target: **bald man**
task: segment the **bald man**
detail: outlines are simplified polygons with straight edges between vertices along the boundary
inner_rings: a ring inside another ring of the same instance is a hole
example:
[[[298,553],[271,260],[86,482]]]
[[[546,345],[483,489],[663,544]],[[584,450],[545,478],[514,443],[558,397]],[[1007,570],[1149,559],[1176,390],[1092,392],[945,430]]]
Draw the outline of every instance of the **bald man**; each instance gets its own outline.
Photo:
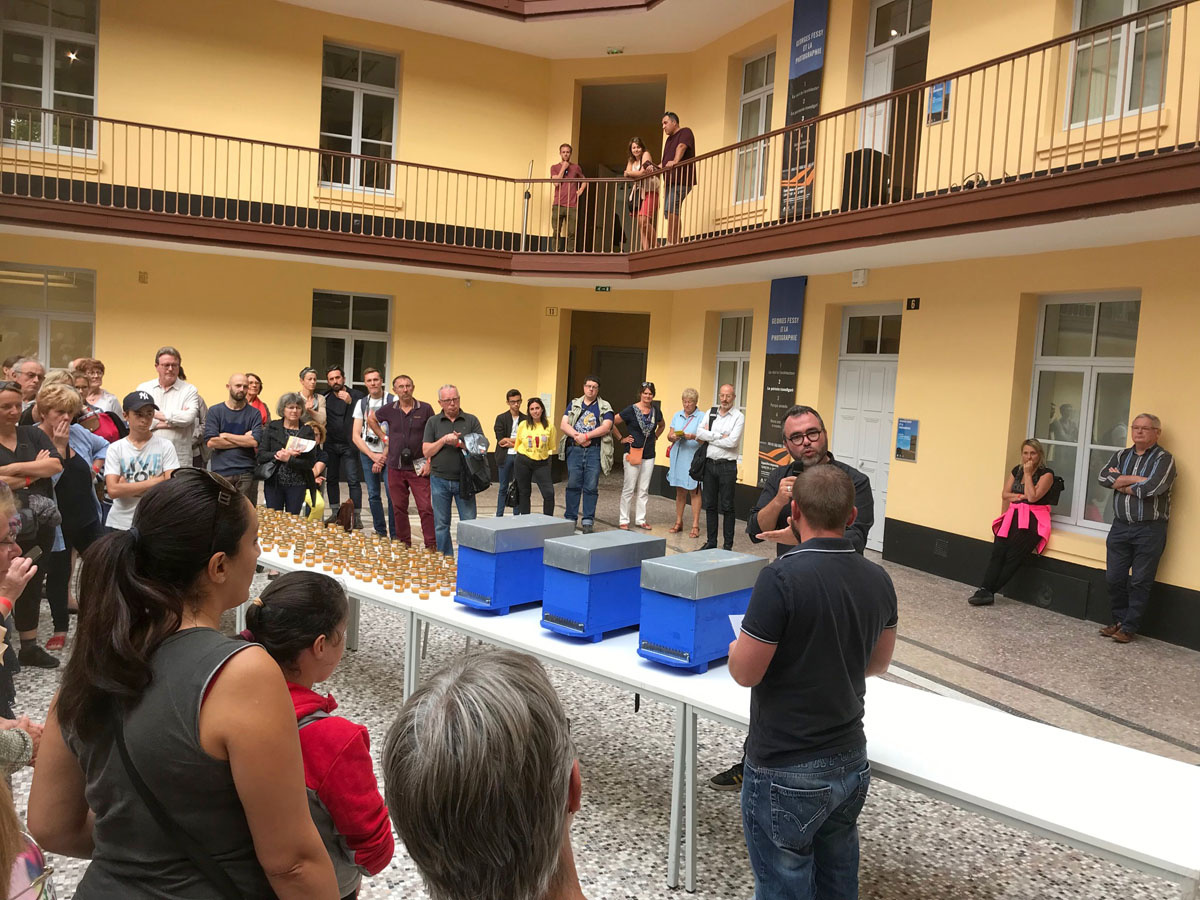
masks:
[[[257,504],[257,486],[254,477],[257,449],[262,436],[263,422],[258,410],[246,403],[248,379],[242,372],[231,375],[227,384],[228,400],[210,407],[205,423],[205,441],[212,454],[210,465],[211,470],[225,477],[253,503]]]

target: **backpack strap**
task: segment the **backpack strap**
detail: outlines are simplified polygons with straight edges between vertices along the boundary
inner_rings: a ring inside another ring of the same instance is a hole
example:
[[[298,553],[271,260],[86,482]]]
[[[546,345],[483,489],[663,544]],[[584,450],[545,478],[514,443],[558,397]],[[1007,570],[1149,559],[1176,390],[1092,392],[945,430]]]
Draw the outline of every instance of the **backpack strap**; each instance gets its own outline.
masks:
[[[313,723],[322,719],[331,717],[330,713],[324,710],[319,709],[302,717],[298,722],[298,730],[301,730]]]

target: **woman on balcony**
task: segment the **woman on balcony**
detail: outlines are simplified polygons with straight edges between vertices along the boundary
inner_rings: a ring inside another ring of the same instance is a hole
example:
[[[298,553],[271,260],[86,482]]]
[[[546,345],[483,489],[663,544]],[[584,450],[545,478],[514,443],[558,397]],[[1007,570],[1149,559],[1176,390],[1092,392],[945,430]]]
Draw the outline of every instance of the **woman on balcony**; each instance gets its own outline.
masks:
[[[637,239],[632,249],[650,249],[656,245],[656,218],[658,205],[659,185],[657,177],[642,177],[658,171],[652,157],[641,138],[635,136],[630,140],[628,161],[624,174],[628,177],[635,179],[630,191],[629,208],[637,223],[638,230]]]

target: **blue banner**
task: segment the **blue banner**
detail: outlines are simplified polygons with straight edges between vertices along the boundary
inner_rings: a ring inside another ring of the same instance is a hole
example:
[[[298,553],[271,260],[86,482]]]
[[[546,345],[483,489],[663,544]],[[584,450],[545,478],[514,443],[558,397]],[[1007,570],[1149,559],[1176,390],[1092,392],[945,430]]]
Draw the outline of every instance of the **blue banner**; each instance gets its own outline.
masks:
[[[794,0],[792,33],[789,48],[789,75],[785,125],[791,126],[819,115],[821,87],[825,54],[825,35],[827,23],[828,0]],[[811,214],[814,173],[814,152],[811,129],[802,128],[785,135],[782,159],[781,218],[799,218]]]

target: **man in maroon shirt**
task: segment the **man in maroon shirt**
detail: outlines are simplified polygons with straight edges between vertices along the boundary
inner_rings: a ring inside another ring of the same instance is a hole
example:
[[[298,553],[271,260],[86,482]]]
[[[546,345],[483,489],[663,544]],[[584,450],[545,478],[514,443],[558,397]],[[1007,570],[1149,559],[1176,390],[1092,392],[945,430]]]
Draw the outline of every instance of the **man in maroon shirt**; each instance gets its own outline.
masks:
[[[416,505],[426,549],[436,548],[428,459],[423,458],[422,447],[425,424],[434,414],[431,405],[413,398],[414,382],[408,375],[399,375],[392,381],[397,400],[368,413],[367,425],[387,444],[387,486],[393,512],[396,537],[410,547],[412,537],[409,519],[409,496],[410,490]],[[386,433],[381,425],[386,425]]]
[[[552,213],[552,224],[554,240],[554,249],[561,251],[565,249],[575,250],[579,199],[587,187],[582,181],[571,181],[575,179],[583,179],[584,174],[580,166],[570,161],[573,149],[569,143],[563,143],[559,149],[561,162],[551,167],[551,178],[557,181],[553,188]],[[560,234],[564,220],[566,224],[566,237],[565,246],[561,241]]]
[[[680,240],[681,230],[680,208],[684,199],[694,186],[696,179],[694,166],[691,162],[696,156],[694,135],[690,128],[680,127],[679,118],[673,111],[663,113],[662,122],[663,133],[667,136],[661,159],[666,171],[665,182],[664,212],[667,222],[667,244],[675,244]]]

